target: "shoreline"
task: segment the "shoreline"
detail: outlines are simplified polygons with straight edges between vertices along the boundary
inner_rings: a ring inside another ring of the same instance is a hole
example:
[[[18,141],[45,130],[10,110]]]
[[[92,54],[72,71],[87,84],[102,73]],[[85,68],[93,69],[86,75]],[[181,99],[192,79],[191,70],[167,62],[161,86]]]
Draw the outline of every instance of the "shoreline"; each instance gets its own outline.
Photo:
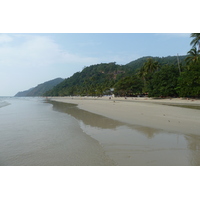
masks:
[[[137,125],[147,127],[158,129],[170,132],[173,132],[185,134],[191,134],[200,135],[199,127],[200,115],[200,110],[181,107],[177,106],[195,106],[200,107],[200,100],[174,98],[176,99],[164,99],[138,98],[130,97],[126,98],[117,97],[109,99],[109,97],[103,97],[99,98],[95,97],[48,97],[49,100],[54,101],[66,103],[76,104],[78,108],[100,115],[122,122],[133,125]]]

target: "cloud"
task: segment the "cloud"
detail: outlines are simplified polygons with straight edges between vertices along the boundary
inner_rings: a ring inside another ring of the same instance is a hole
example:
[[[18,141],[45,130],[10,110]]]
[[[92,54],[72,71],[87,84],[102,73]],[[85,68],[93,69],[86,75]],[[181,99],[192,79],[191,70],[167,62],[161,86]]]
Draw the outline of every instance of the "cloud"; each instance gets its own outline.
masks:
[[[20,44],[16,45],[12,44],[4,46],[0,46],[0,58],[1,56],[0,63],[5,67],[16,67],[21,68],[25,67],[28,68],[35,67],[33,68],[44,67],[49,67],[55,64],[67,64],[72,63],[74,64],[90,62],[96,61],[96,58],[90,57],[86,57],[79,55],[73,54],[63,49],[54,41],[46,36],[22,36]],[[17,39],[15,36],[12,38],[5,35],[5,36],[2,37],[2,41],[7,39],[10,38],[10,42],[12,40],[19,39],[19,35]]]
[[[42,82],[53,79],[59,77],[66,78],[73,75],[74,71],[78,71],[84,67],[85,65],[89,65],[98,61],[98,59],[94,57],[89,57],[71,53],[67,51],[67,47],[64,49],[50,37],[43,35],[21,34],[17,34],[7,35],[0,35],[0,85],[5,85],[5,87],[0,87],[0,96],[6,94],[10,95],[15,93],[20,90],[24,90],[37,85]]]
[[[12,37],[9,36],[4,34],[0,34],[0,44],[3,43],[11,42],[13,40]]]

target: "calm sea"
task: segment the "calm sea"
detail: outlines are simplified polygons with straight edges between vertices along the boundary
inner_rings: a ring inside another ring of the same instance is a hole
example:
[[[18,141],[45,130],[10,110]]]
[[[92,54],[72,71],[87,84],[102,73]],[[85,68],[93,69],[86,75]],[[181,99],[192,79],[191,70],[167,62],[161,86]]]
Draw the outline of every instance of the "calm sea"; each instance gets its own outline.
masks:
[[[26,98],[0,97],[0,165],[29,166],[58,166],[62,165],[67,166],[71,166],[116,165],[145,165],[159,166],[176,165],[180,166],[185,165],[200,165],[200,137],[196,135],[187,135],[176,133],[171,133],[146,127],[128,125],[102,116],[78,109],[75,105],[56,102],[48,102],[43,98]]]
[[[43,165],[47,166],[52,165],[56,166],[65,165],[113,165],[113,162],[105,154],[103,149],[98,142],[89,136],[81,129],[78,121],[66,113],[57,112],[52,109],[52,104],[46,103],[43,98],[1,98],[0,103],[1,106],[0,111],[0,165],[15,165],[20,166],[27,165],[31,166],[35,165],[39,166]]]

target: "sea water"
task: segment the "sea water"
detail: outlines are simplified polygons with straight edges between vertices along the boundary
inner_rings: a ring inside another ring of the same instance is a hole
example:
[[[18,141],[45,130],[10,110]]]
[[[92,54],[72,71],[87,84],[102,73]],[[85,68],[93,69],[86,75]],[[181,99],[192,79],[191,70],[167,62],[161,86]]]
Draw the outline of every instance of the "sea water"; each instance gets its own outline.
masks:
[[[33,166],[33,165],[40,166],[58,166],[62,165],[66,166],[73,165],[71,166],[82,165],[86,166],[89,165],[113,165],[113,161],[106,156],[102,148],[98,142],[89,136],[81,129],[77,120],[66,114],[59,112],[52,111],[52,105],[44,102],[44,98],[10,98],[1,98],[0,119],[0,165],[11,166],[9,165],[20,166],[26,166],[24,165]]]
[[[175,166],[192,165],[200,165],[200,137],[196,135],[176,133],[172,133],[160,130],[134,125],[130,125],[79,109],[76,105],[47,101],[43,98],[13,98],[5,97],[0,99],[0,165],[10,166],[11,165],[18,166],[31,165],[42,166],[42,165],[49,166],[71,166],[116,165],[130,166],[141,165],[163,166],[171,165]]]

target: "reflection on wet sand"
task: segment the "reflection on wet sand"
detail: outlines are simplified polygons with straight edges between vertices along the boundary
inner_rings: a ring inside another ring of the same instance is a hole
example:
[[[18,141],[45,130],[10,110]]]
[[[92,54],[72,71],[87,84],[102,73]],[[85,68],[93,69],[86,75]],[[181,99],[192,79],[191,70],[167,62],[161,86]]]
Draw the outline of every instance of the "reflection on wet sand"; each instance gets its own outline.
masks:
[[[200,166],[200,137],[196,135],[185,135],[185,138],[187,142],[187,145],[188,149],[192,150],[190,152],[190,156],[189,156],[191,164],[192,165],[196,166]]]
[[[132,129],[136,130],[147,136],[149,138],[153,138],[157,133],[158,135],[159,131],[160,130],[136,125],[132,125],[128,124],[115,120],[96,114],[83,110],[79,109],[76,104],[62,103],[63,102],[50,101],[50,102],[53,106],[53,110],[61,112],[64,112],[70,115],[78,120],[82,121],[85,125],[89,125],[92,127],[97,127],[103,129],[115,129],[120,126],[127,126]]]
[[[135,125],[126,125],[130,128],[136,130],[147,137],[149,139],[153,138],[154,137],[158,134],[161,132],[159,131],[161,130],[148,127]]]
[[[83,130],[92,137],[99,141],[104,148],[108,156],[112,159],[119,165],[140,165],[144,166],[148,165],[159,166],[177,166],[200,165],[200,136],[194,135],[187,135],[175,133],[171,133],[156,129],[123,123],[118,121],[79,109],[75,104],[71,104],[59,102],[51,101],[50,102],[53,106],[53,110],[66,113],[79,120]]]
[[[96,114],[90,113],[90,112],[79,109],[75,104],[70,104],[58,102],[53,102],[52,100],[51,104],[53,105],[53,110],[61,112],[64,112],[79,120],[81,120],[84,124],[89,125],[93,127],[96,127],[104,129],[115,129],[116,127],[124,125],[124,123],[107,118]]]

